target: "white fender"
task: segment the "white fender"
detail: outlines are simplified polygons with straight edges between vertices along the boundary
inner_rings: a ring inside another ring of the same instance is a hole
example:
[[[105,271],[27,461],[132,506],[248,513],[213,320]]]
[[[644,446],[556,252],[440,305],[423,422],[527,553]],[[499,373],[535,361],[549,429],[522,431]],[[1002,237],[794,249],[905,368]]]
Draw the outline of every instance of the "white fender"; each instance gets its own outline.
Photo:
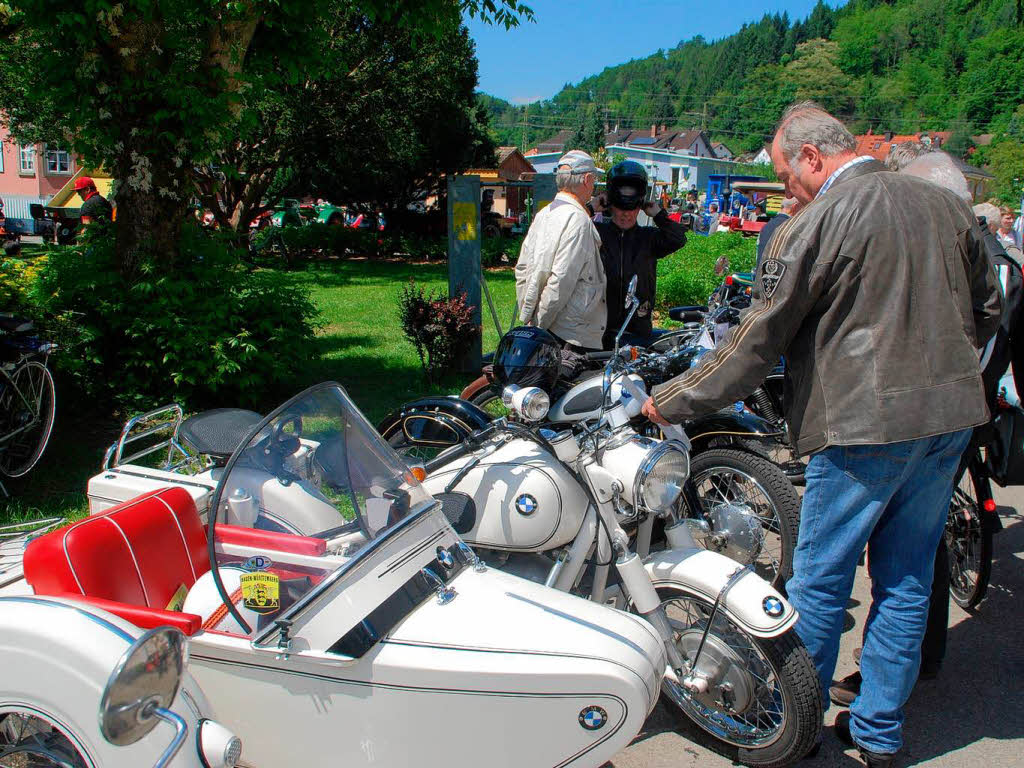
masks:
[[[674,586],[713,603],[735,573],[743,566],[728,557],[702,548],[690,548],[665,550],[653,553],[645,560],[645,567],[655,587]],[[790,629],[796,622],[798,614],[794,607],[766,581],[752,571],[747,571],[736,580],[723,599],[718,610],[724,610],[731,620],[751,635],[762,638],[779,636]]]
[[[85,604],[56,598],[20,596],[0,598],[0,712],[30,711],[58,726],[71,740],[90,768],[137,768],[154,765],[173,737],[173,730],[166,723],[158,723],[151,733],[131,746],[115,746],[104,739],[99,728],[99,706],[106,683],[122,656],[143,632],[118,617]],[[187,674],[171,709],[185,720],[190,735],[170,765],[176,768],[202,768],[195,746],[195,736],[205,699],[194,681]]]

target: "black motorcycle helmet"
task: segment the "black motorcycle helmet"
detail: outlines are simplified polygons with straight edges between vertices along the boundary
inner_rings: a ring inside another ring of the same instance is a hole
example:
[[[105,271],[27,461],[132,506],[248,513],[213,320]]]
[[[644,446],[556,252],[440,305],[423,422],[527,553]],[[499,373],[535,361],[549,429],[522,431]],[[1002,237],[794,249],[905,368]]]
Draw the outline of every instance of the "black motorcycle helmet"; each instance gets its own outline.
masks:
[[[634,161],[627,160],[619,163],[612,167],[606,176],[606,186],[609,204],[621,210],[634,210],[640,207],[645,200],[648,188],[648,181],[647,174],[642,165]]]
[[[512,384],[522,387],[537,386],[550,395],[559,377],[562,346],[552,334],[545,330],[535,327],[526,326],[513,328],[501,338],[495,353],[493,363],[493,381],[502,388]]]

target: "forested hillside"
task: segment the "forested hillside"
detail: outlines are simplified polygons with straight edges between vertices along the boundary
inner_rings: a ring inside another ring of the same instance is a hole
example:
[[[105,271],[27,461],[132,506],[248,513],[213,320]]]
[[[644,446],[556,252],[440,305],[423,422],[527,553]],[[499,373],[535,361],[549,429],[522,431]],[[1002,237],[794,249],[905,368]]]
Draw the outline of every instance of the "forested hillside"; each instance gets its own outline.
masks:
[[[519,107],[481,94],[499,143],[529,146],[563,128],[576,128],[593,112],[613,125],[638,128],[655,124],[703,126],[737,153],[758,148],[769,136],[784,106],[796,99],[813,98],[845,119],[855,132],[889,130],[904,134],[927,129],[956,131],[951,148],[966,152],[971,134],[994,133],[998,142],[1015,142],[1009,156],[1024,159],[1024,0],[854,0],[836,10],[820,2],[807,19],[793,21],[785,15],[769,15],[714,43],[697,37],[643,59],[616,66],[566,88],[549,100]],[[974,159],[986,159],[996,148],[987,148]]]

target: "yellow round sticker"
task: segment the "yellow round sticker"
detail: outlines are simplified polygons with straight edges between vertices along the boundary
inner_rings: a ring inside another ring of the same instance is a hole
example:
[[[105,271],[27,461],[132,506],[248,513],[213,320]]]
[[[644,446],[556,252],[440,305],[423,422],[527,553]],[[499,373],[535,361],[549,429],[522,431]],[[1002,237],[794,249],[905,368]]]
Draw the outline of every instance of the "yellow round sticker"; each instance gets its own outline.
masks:
[[[280,592],[278,575],[263,571],[245,574],[240,577],[243,605],[247,608],[261,614],[270,614],[280,609],[279,597]]]

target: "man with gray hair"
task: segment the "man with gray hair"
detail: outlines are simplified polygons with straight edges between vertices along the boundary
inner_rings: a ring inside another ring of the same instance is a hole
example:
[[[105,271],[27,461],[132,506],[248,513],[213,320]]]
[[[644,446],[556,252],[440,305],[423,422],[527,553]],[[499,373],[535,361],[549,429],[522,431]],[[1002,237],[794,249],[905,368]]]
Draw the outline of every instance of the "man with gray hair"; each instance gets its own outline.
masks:
[[[559,339],[582,351],[600,349],[607,320],[606,279],[600,252],[601,239],[585,206],[590,201],[597,179],[598,170],[591,156],[578,149],[565,154],[559,161],[556,172],[557,193],[555,199],[536,215],[523,243],[515,271],[520,322],[548,330]]]
[[[755,388],[783,355],[788,363],[787,418],[797,452],[810,455],[789,599],[800,613],[796,628],[818,671],[823,703],[835,668],[844,618],[860,554],[867,548],[873,600],[865,628],[861,660],[862,688],[849,710],[836,717],[835,734],[858,749],[868,766],[888,767],[902,746],[903,707],[917,677],[936,547],[943,530],[955,471],[973,427],[989,420],[977,353],[999,324],[1000,293],[970,208],[953,193],[917,178],[888,172],[880,161],[855,155],[856,142],[847,129],[818,105],[804,101],[786,110],[772,144],[772,162],[789,195],[800,201],[801,209],[776,231],[759,266],[752,305],[729,336],[689,372],[655,388],[643,411],[652,421],[677,423],[740,400]]]

